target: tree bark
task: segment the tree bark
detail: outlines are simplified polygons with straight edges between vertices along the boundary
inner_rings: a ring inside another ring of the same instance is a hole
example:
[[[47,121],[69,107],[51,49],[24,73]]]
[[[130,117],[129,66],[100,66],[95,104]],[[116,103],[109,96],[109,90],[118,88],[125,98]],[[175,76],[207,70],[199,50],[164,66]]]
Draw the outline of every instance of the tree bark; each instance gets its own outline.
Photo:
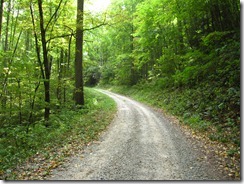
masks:
[[[75,104],[78,105],[84,105],[84,101],[83,84],[83,69],[82,65],[83,61],[83,18],[84,4],[84,0],[77,0],[77,14],[76,39],[76,43],[75,62],[75,90],[74,94]]]
[[[7,13],[6,21],[5,36],[4,48],[4,52],[7,52],[9,49],[9,27],[10,17],[10,13]],[[8,5],[8,12],[12,11],[11,10],[11,0],[9,0]],[[4,63],[5,68],[7,66],[7,62],[5,58]]]
[[[62,84],[62,80],[64,76],[63,77],[64,69],[64,51],[62,47],[60,51],[60,56],[58,60],[57,58],[57,69],[58,79],[57,94],[57,98],[60,104],[62,103],[62,86],[64,86],[64,84]]]
[[[45,107],[44,118],[46,122],[49,120],[50,110],[50,70],[50,64],[48,58],[48,54],[46,42],[46,31],[44,27],[43,9],[42,8],[42,0],[38,0],[38,5],[40,20],[41,39],[42,46],[43,52],[42,51],[43,56],[44,70],[45,78],[44,82],[45,100]]]
[[[1,36],[2,24],[3,10],[3,6],[4,0],[1,0],[0,3],[0,42],[1,40]]]

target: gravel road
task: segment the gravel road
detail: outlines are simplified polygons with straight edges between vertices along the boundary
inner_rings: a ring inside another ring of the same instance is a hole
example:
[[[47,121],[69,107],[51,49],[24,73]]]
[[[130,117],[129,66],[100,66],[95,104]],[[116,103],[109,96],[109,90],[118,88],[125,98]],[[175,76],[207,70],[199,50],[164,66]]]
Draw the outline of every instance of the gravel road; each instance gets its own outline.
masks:
[[[116,117],[109,127],[107,131],[102,134],[100,140],[93,143],[85,148],[83,152],[76,156],[69,159],[69,161],[62,166],[54,170],[48,180],[221,180],[221,174],[209,163],[198,158],[203,156],[200,150],[187,139],[178,126],[168,120],[160,113],[144,105],[129,98],[103,90],[98,90],[116,100],[118,111]]]

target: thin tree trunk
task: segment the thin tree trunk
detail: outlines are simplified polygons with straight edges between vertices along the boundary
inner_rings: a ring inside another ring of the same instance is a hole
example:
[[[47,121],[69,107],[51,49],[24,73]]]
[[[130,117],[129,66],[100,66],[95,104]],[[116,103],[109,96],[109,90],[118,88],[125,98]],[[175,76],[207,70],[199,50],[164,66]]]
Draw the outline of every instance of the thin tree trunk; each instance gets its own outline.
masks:
[[[40,51],[40,47],[38,43],[38,39],[36,29],[34,15],[33,9],[31,3],[30,5],[30,9],[32,21],[33,28],[35,41],[35,45],[37,57],[37,60],[40,67],[42,78],[43,79],[45,79],[45,76],[43,66],[41,59]]]
[[[64,53],[63,48],[61,48],[60,53],[60,57],[57,61],[57,65],[58,81],[57,94],[57,98],[60,104],[61,102],[62,104],[62,86],[65,85],[61,83],[63,82],[61,82],[63,77],[63,71],[64,65],[63,67],[64,61]]]
[[[1,38],[2,24],[3,10],[3,6],[4,0],[0,0],[0,41],[1,43]]]
[[[42,51],[43,57],[44,68],[45,78],[44,84],[45,98],[45,107],[44,118],[46,122],[48,122],[50,113],[50,70],[50,64],[48,58],[48,54],[46,42],[46,32],[44,28],[44,22],[43,13],[42,4],[42,0],[38,0],[38,5],[40,20],[40,22],[41,38],[43,53]],[[48,126],[47,124],[46,126]]]
[[[18,91],[19,105],[19,122],[21,125],[22,121],[22,99],[21,84],[21,80],[19,79],[17,79],[18,87]]]
[[[26,38],[25,43],[26,49],[25,47],[26,51],[26,54],[28,54],[28,52],[29,52],[31,47],[30,46],[30,31],[28,30],[27,29],[26,34],[25,40]]]
[[[8,49],[9,45],[8,40],[9,24],[10,14],[11,13],[7,13],[6,21],[5,34],[5,39],[3,45],[3,49],[5,54],[7,52],[9,48]],[[3,94],[2,92],[1,97],[2,105],[3,109],[6,108],[7,100],[7,85],[8,73],[9,69],[7,72],[7,74],[3,83]],[[7,68],[8,64],[8,58],[5,58],[4,56],[3,63],[4,67]],[[11,0],[9,0],[8,3],[8,8],[7,6],[8,12],[10,12],[11,8]],[[3,8],[2,6],[1,8]],[[2,20],[2,17],[1,18]]]
[[[70,71],[70,67],[71,53],[71,48],[72,38],[72,34],[69,39],[67,54],[67,65],[65,69],[65,72],[64,77],[70,77],[70,73],[67,71]],[[66,86],[67,82],[65,79],[64,92],[64,98],[63,96],[64,100],[64,104],[66,101]]]
[[[8,10],[6,22],[5,38],[4,48],[4,52],[7,52],[9,49],[9,40],[8,42],[9,38],[9,24],[10,18],[11,4],[11,0],[9,0],[8,5]],[[4,66],[7,67],[7,61],[8,60],[4,59]]]
[[[84,0],[77,0],[77,18],[76,37],[76,43],[75,62],[75,90],[74,94],[75,104],[78,105],[84,105],[84,101],[83,84],[83,70],[82,66],[83,60],[83,18],[84,4]]]
[[[18,24],[19,11],[19,7],[17,10],[17,14],[15,20],[13,16],[12,19],[11,23],[12,21],[11,25],[12,23],[11,27],[11,31],[10,34],[11,32],[10,47],[12,47],[13,46],[16,35],[16,28]],[[12,10],[15,11],[16,13],[16,10]]]
[[[29,116],[28,123],[26,128],[26,132],[28,135],[30,125],[33,123],[33,114],[35,103],[37,92],[40,85],[40,82],[38,82],[35,88],[35,89],[34,93],[33,98],[30,105],[31,107],[30,115]]]

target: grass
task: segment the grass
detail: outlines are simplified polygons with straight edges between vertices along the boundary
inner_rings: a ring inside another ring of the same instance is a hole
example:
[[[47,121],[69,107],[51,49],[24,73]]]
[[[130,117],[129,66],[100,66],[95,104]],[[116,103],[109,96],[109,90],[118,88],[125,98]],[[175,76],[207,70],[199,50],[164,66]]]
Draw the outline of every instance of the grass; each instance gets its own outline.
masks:
[[[85,88],[85,99],[86,105],[81,109],[68,108],[63,108],[57,113],[50,116],[51,127],[46,128],[43,121],[36,122],[30,127],[28,135],[26,132],[26,126],[18,126],[5,129],[1,128],[1,132],[5,130],[6,134],[0,138],[0,173],[1,179],[15,179],[19,173],[15,169],[17,165],[20,165],[34,155],[39,154],[45,155],[45,159],[54,159],[55,155],[54,152],[67,145],[70,145],[73,141],[77,144],[84,145],[94,140],[98,139],[100,133],[105,130],[112,120],[116,111],[116,105],[113,100],[105,95],[100,93],[93,89],[89,88]]]

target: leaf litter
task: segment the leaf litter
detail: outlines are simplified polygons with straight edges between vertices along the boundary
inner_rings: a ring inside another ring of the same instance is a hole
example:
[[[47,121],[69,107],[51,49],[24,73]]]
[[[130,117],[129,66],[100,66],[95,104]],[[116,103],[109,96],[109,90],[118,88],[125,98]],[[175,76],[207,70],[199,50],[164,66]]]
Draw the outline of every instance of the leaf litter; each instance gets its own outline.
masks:
[[[207,136],[209,136],[209,132],[202,132],[195,130],[194,130],[187,125],[184,124],[178,119],[176,117],[165,112],[161,109],[155,109],[160,112],[164,114],[164,116],[168,118],[171,122],[177,126],[179,126],[182,131],[187,137],[194,147],[194,145],[199,144],[202,152],[203,152],[205,156],[203,156],[197,159],[207,162],[209,162],[216,165],[217,167],[227,179],[228,180],[240,180],[240,168],[241,164],[240,159],[240,147],[237,148],[235,144],[225,144],[217,141],[213,141]],[[238,150],[234,152],[230,150]],[[195,149],[198,149],[197,145]]]

